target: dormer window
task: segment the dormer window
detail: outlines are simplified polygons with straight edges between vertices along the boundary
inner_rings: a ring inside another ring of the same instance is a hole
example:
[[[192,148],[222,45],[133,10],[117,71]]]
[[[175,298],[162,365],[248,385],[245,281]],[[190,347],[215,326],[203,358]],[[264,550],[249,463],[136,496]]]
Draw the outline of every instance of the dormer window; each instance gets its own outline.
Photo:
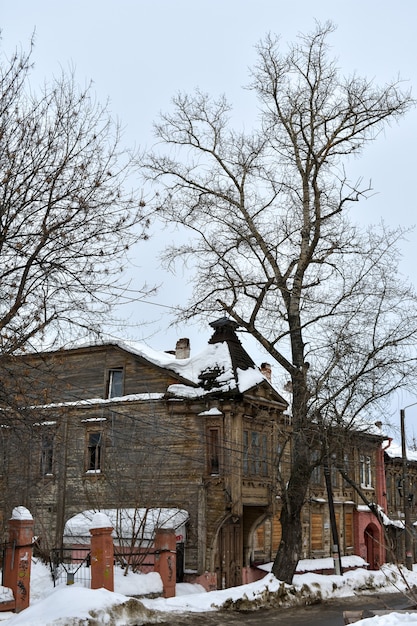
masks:
[[[109,369],[108,376],[107,399],[108,398],[120,397],[123,396],[123,368],[118,368]]]

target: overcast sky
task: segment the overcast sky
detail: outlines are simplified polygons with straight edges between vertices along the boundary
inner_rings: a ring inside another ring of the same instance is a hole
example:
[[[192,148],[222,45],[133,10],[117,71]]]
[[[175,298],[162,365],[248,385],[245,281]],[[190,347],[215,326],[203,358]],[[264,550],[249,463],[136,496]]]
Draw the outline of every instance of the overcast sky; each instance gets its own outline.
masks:
[[[198,87],[213,95],[225,94],[236,107],[238,117],[249,129],[254,116],[253,102],[241,88],[249,83],[248,68],[255,60],[255,44],[268,32],[280,33],[283,44],[294,40],[298,33],[312,31],[315,21],[331,20],[338,26],[330,41],[343,73],[349,74],[355,71],[381,84],[401,75],[417,96],[417,2],[413,0],[353,0],[343,2],[339,0],[299,0],[292,3],[273,0],[35,0],[0,0],[0,22],[3,50],[9,55],[17,45],[26,48],[34,31],[36,44],[34,54],[36,69],[33,84],[72,66],[81,85],[92,78],[99,101],[109,100],[112,113],[123,125],[125,143],[143,148],[153,144],[152,125],[160,112],[169,109],[171,97],[179,90],[189,92]],[[417,111],[413,112],[399,124],[392,127],[370,147],[354,165],[355,174],[369,180],[377,193],[369,200],[355,206],[355,218],[365,222],[377,222],[383,219],[389,224],[413,225],[417,220],[415,182],[417,175],[416,141]],[[141,303],[130,310],[131,320],[154,322],[148,326],[129,331],[129,337],[146,341],[156,349],[171,349],[178,337],[190,336],[193,351],[202,347],[210,336],[210,329],[183,328],[166,330],[169,320],[164,307]],[[177,303],[187,276],[173,281],[158,270],[157,255],[165,234],[139,247],[137,253],[137,288],[145,281],[167,282],[154,302],[168,307]],[[403,270],[408,272],[416,286],[417,233],[413,232],[404,248]],[[404,398],[398,397],[398,406],[404,406]]]

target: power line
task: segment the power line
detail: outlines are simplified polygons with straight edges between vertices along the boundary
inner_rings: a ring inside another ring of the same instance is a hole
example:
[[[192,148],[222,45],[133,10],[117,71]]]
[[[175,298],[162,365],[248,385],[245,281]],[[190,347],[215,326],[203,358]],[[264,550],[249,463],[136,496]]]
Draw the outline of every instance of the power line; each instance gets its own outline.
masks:
[[[179,451],[173,446],[166,443],[175,434],[177,439],[181,437],[188,438],[198,435],[203,436],[203,446],[207,447],[207,433],[204,426],[186,426],[182,420],[182,415],[174,423],[172,411],[168,423],[163,419],[155,420],[156,411],[149,411],[150,407],[157,406],[159,402],[154,400],[146,401],[141,400],[129,402],[129,407],[138,401],[140,406],[146,405],[147,409],[146,415],[141,411],[133,414],[126,411],[122,411],[117,408],[118,404],[110,402],[105,405],[94,405],[88,406],[84,405],[68,407],[73,414],[72,418],[80,417],[80,413],[96,413],[100,410],[101,416],[107,414],[135,422],[139,428],[145,426],[152,432],[154,446],[164,452],[180,456],[183,460],[193,462],[198,466],[207,467],[206,459],[200,455],[196,456],[183,450]],[[244,452],[243,442],[236,445],[236,441],[227,439],[224,432],[219,449],[225,461],[227,455],[238,455],[242,463]],[[73,391],[66,390],[66,393],[72,396],[75,402],[82,402],[89,388],[72,383]],[[125,441],[127,449],[134,443],[128,433],[124,436],[119,429],[116,433],[112,427],[111,437],[117,438],[121,446]],[[34,381],[38,380],[36,375],[40,370],[39,366],[26,362],[25,366],[31,368],[26,373],[26,377]],[[50,406],[32,407],[36,411],[57,411],[59,416],[62,416],[62,409],[51,404]],[[270,450],[268,461],[273,471],[275,451]],[[56,384],[54,387],[51,383],[57,379],[50,378],[51,388],[58,392],[62,389]],[[288,466],[291,462],[284,458],[280,462]],[[284,437],[279,437],[279,433],[275,433],[277,439],[285,439],[288,435],[287,431]],[[199,419],[197,414],[188,414],[193,419]],[[274,435],[272,427],[267,430],[267,434]],[[81,423],[77,425],[73,418],[72,426],[81,427]],[[270,475],[270,479],[276,481],[276,475]],[[230,468],[231,475],[237,474]],[[23,410],[26,415],[27,410]]]

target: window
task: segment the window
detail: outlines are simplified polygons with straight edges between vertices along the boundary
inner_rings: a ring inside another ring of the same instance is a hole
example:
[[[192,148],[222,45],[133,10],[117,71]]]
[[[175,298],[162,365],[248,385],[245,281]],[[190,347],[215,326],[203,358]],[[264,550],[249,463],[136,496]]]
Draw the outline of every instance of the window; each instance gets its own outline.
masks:
[[[403,479],[402,475],[395,475],[394,491],[395,499],[395,508],[397,511],[401,511],[403,507]]]
[[[260,437],[259,433],[255,431],[251,431],[250,436],[251,434],[251,438],[250,445],[251,443],[250,462],[250,475],[256,475],[260,474]]]
[[[108,377],[108,385],[107,398],[119,397],[123,395],[123,368],[115,368],[109,370]]]
[[[323,485],[323,475],[321,463],[321,456],[318,450],[314,450],[312,453],[312,462],[315,463],[312,471],[311,478],[311,483],[317,485]]]
[[[388,506],[392,505],[392,477],[387,467],[385,465],[386,473],[386,497]]]
[[[281,475],[282,467],[283,446],[280,442],[279,442],[277,445],[277,458],[276,462],[278,477]]]
[[[267,436],[266,434],[255,431],[249,431],[245,430],[243,433],[243,471],[244,475],[258,475],[267,476],[268,472],[268,459]]]
[[[267,445],[267,438],[266,434],[261,434],[260,439],[260,465],[261,475],[266,476],[267,476],[268,472],[268,468]]]
[[[208,437],[207,441],[208,445],[208,473],[212,475],[218,475],[220,471],[220,464],[219,453],[220,439],[219,428],[208,428]]]
[[[9,454],[10,452],[9,447],[10,427],[4,424],[0,424],[0,450],[3,450],[0,454],[0,474],[7,474],[9,470],[9,461],[10,459]]]
[[[53,458],[54,442],[54,438],[52,433],[42,433],[41,448],[40,473],[44,476],[53,474]]]
[[[346,475],[349,476],[350,470],[350,460],[349,455],[348,453],[344,453],[343,458],[343,470]]]
[[[311,513],[311,550],[323,550],[324,548],[323,518],[323,513]]]
[[[337,466],[337,458],[335,454],[334,453],[331,457],[330,473],[331,479],[331,484],[333,488],[338,488],[339,484],[339,474]]]
[[[102,432],[89,432],[88,435],[87,460],[87,466],[86,468],[88,472],[101,472],[102,452]]]
[[[345,522],[344,526],[345,526],[344,530],[345,538],[345,549],[353,548],[354,544],[353,533],[353,515],[352,511],[345,511]]]
[[[282,535],[282,528],[280,518],[280,512],[272,518],[272,550],[275,554],[279,547],[281,541]]]
[[[248,440],[249,434],[247,430],[243,431],[243,473],[244,475],[248,475],[249,471],[249,439]]]
[[[371,461],[371,457],[366,455],[360,455],[360,483],[362,487],[372,487]]]

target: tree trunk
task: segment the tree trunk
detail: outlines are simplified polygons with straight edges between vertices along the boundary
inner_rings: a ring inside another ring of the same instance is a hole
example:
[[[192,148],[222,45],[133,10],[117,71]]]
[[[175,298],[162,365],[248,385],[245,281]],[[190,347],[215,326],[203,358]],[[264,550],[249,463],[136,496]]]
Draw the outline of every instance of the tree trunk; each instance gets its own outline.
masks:
[[[291,471],[291,476],[286,489],[282,497],[281,524],[282,530],[282,536],[280,545],[273,565],[272,572],[278,579],[291,584],[298,562],[302,555],[302,526],[301,513],[305,500],[311,474],[311,466],[309,450],[302,433],[298,432],[293,435],[293,457]]]
[[[301,507],[287,506],[284,503],[281,513],[282,537],[281,542],[272,567],[272,572],[276,578],[289,584],[291,584],[295,573],[297,564],[301,556],[302,542]]]

